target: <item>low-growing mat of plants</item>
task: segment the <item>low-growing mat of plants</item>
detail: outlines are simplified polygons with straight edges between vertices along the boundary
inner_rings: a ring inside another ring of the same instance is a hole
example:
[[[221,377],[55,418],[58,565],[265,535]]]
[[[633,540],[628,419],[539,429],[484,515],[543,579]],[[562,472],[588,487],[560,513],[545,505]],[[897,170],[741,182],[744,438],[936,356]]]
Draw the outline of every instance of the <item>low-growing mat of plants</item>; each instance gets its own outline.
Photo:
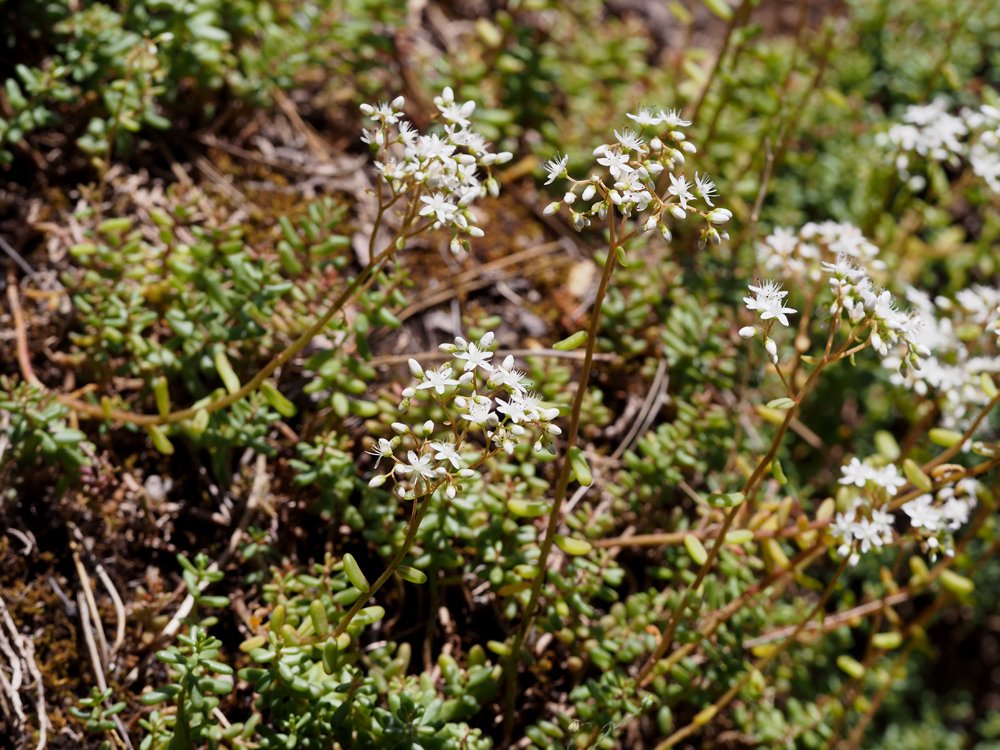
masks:
[[[1000,6],[991,0],[604,0],[427,0],[0,1],[0,746],[14,750],[562,750],[608,749],[1000,750]]]

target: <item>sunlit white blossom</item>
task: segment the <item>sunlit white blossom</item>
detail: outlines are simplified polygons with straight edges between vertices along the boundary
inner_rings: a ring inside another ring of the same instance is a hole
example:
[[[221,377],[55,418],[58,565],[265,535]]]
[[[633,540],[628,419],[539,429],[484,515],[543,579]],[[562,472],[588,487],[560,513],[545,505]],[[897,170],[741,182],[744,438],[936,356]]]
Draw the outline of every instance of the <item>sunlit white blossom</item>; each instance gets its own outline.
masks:
[[[788,292],[782,290],[780,284],[770,279],[757,286],[750,284],[749,288],[753,296],[743,298],[748,310],[759,312],[762,320],[775,319],[785,326],[789,325],[787,314],[794,313],[798,310],[785,306],[783,301]]]

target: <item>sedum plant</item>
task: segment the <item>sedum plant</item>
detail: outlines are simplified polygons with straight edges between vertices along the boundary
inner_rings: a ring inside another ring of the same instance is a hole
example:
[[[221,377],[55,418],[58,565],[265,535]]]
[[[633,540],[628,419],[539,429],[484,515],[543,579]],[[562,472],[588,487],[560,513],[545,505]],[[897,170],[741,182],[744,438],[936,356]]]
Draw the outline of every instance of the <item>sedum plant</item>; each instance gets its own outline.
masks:
[[[789,23],[759,3],[668,4],[664,30],[653,6],[516,2],[489,8],[468,4],[303,3],[51,4],[16,21],[47,42],[5,85],[0,140],[14,167],[69,138],[94,159],[99,183],[34,211],[57,275],[38,274],[13,245],[3,253],[32,272],[8,289],[11,354],[0,389],[0,507],[14,519],[2,548],[14,576],[31,581],[34,547],[72,538],[70,579],[54,566],[48,588],[14,584],[1,609],[31,622],[38,655],[52,665],[71,624],[37,636],[66,612],[79,617],[90,663],[63,731],[105,746],[150,748],[489,748],[744,747],[835,748],[943,742],[949,726],[981,750],[996,737],[985,693],[963,692],[967,675],[946,675],[956,649],[989,653],[997,554],[996,491],[1000,295],[997,283],[995,10],[971,0],[966,13],[922,0],[911,6],[874,2],[814,28],[807,8]],[[18,728],[28,724],[24,698],[65,684],[31,677],[26,626],[4,620],[4,697]],[[205,122],[191,180],[142,174],[153,148],[125,157],[143,138],[172,155],[167,125]],[[940,36],[946,56],[917,60],[907,45]],[[403,95],[354,108],[355,97],[392,90]],[[621,109],[631,110],[604,144],[591,146]],[[719,47],[698,48],[706,27]]]

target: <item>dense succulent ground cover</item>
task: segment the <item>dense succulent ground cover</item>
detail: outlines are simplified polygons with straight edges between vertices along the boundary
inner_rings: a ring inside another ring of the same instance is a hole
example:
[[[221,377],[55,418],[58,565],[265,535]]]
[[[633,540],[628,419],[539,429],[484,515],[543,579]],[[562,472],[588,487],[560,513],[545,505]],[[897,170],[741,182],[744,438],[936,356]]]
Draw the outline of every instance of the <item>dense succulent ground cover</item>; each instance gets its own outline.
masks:
[[[1000,8],[988,0],[876,2],[436,2],[220,0],[93,2],[0,2],[0,264],[0,742],[14,748],[839,748],[1000,748],[997,478],[1000,442]]]

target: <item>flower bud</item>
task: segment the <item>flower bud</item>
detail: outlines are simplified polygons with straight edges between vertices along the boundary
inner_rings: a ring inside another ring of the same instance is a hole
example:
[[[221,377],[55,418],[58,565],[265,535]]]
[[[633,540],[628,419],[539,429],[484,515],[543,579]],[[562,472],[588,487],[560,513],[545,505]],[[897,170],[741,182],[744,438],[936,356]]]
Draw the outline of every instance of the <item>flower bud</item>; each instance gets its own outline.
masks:
[[[765,341],[765,348],[768,353],[773,364],[777,364],[778,360],[776,344],[773,339],[768,337]]]
[[[723,224],[728,222],[732,217],[732,212],[724,208],[716,208],[707,214],[708,221],[714,224]]]

